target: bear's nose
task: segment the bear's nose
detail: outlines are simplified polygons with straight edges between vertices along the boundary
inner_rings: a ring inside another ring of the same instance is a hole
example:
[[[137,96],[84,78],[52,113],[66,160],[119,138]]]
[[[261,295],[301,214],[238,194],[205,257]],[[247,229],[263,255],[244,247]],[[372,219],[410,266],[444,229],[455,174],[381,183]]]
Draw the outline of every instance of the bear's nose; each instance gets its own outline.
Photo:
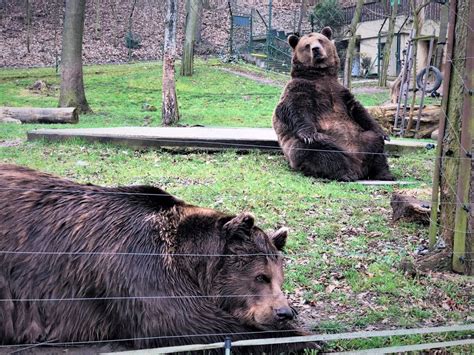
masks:
[[[294,314],[293,310],[289,307],[283,307],[281,308],[275,309],[275,314],[278,319],[283,321],[284,320],[291,320],[294,318]]]
[[[314,56],[319,57],[321,54],[321,48],[319,47],[314,47],[312,48],[313,54]]]

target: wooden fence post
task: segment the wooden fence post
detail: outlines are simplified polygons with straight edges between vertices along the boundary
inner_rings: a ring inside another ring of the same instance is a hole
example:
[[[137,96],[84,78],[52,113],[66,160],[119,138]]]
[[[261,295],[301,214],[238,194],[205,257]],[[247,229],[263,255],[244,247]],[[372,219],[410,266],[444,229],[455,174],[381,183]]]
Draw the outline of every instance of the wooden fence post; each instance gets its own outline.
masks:
[[[470,199],[470,188],[472,177],[472,146],[473,140],[472,107],[474,103],[473,96],[473,79],[472,79],[474,67],[473,63],[474,59],[474,51],[472,45],[466,45],[466,49],[463,55],[465,62],[465,71],[461,74],[467,78],[464,80],[463,105],[461,129],[460,147],[457,192],[457,202],[455,216],[453,244],[453,270],[462,273],[472,273],[471,260],[472,254],[466,253],[466,243],[470,244],[467,249],[472,249],[472,234],[468,233],[467,223],[470,215],[472,219],[472,202]],[[466,28],[467,35],[466,44],[473,43],[474,39],[474,35],[472,29]],[[474,13],[473,6],[469,6],[469,10],[468,24],[474,25]],[[466,24],[461,24],[461,26],[466,26]]]

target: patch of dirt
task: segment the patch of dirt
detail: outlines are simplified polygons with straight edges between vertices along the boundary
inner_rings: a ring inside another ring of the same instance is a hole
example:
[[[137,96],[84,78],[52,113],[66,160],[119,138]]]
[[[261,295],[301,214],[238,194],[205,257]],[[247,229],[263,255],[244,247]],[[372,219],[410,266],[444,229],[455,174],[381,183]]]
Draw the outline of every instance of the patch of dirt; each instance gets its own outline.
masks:
[[[59,91],[59,86],[50,84],[45,81],[41,80],[37,80],[31,85],[28,88],[29,91],[35,94],[42,95],[51,96],[55,96]]]
[[[23,141],[20,139],[16,139],[12,140],[0,140],[0,147],[14,147],[19,146],[23,144]]]

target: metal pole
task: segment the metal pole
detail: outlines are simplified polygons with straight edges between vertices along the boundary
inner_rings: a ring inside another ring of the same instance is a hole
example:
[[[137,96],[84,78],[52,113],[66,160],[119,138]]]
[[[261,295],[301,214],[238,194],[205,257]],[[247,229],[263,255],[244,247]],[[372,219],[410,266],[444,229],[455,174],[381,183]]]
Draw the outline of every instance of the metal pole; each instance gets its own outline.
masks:
[[[231,342],[231,338],[229,337],[228,336],[225,340],[224,345],[225,352],[223,353],[226,355],[231,355],[231,346],[232,346]]]
[[[233,24],[234,20],[232,10],[231,3],[232,2],[228,1],[228,4],[230,16],[230,21],[231,21],[230,25],[230,29],[229,48],[229,55],[232,56],[233,54]]]
[[[383,22],[378,32],[378,36],[377,34],[378,39],[377,64],[377,74],[379,78],[380,76],[380,68],[381,50],[381,32],[387,19],[387,17],[386,17]]]

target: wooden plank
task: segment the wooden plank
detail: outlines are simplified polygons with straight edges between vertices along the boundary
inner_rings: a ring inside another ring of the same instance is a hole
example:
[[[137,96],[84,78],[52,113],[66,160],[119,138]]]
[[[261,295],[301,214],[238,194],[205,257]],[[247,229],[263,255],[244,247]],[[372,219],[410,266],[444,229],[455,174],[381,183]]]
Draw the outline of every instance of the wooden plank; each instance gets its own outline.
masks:
[[[352,339],[395,336],[400,336],[422,334],[428,334],[452,332],[467,331],[474,331],[474,324],[463,325],[406,329],[401,329],[377,331],[371,331],[353,332],[334,334],[321,334],[305,336],[244,340],[236,341],[232,343],[232,347],[243,346],[251,346],[268,345],[285,344],[305,342],[328,341],[347,339]],[[111,353],[105,353],[103,354],[138,355],[162,354],[179,352],[196,351],[201,349],[215,349],[224,347],[224,342],[203,345],[199,344],[180,346],[128,351]],[[209,348],[207,346],[213,346]]]
[[[273,129],[269,128],[227,128],[205,127],[117,127],[113,128],[88,128],[66,129],[40,129],[28,132],[28,140],[39,140],[58,141],[79,138],[91,142],[95,142],[121,144],[134,147],[182,147],[191,148],[218,149],[222,150],[233,149],[244,151],[255,149],[269,151],[274,151],[281,154],[276,135]],[[393,139],[385,144],[386,152],[402,153],[426,150],[426,143],[417,141]]]
[[[358,183],[362,185],[376,186],[383,185],[405,185],[416,184],[419,182],[413,181],[396,181],[376,180],[359,180],[355,182]]]

